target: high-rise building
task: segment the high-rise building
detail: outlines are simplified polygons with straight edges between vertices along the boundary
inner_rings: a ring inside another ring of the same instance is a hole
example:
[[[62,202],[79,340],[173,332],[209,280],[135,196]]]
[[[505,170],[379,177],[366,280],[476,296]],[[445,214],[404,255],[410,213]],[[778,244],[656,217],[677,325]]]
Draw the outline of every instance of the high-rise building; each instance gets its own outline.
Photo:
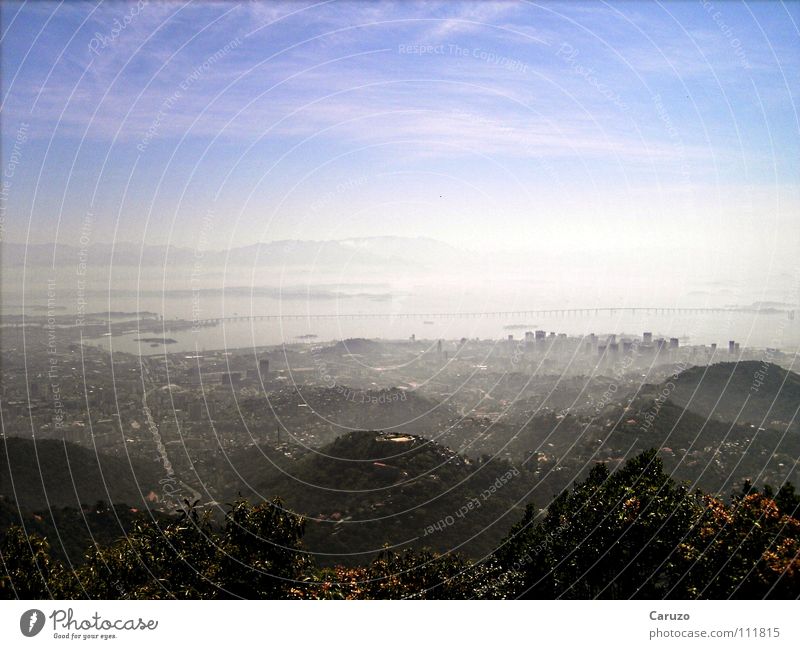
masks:
[[[262,380],[267,378],[269,374],[269,358],[260,358],[259,361],[259,372],[262,378]]]
[[[673,337],[669,339],[669,348],[673,349],[679,347],[679,339],[675,337]]]
[[[223,373],[221,376],[221,382],[224,384],[238,385],[241,381],[242,376],[240,372],[230,372],[228,373]]]
[[[733,354],[735,350],[735,346],[736,344],[734,340],[730,340],[728,344],[728,347],[729,353]]]
[[[653,339],[652,335],[653,336],[652,332],[644,332],[643,335],[643,343],[646,344],[651,344]]]

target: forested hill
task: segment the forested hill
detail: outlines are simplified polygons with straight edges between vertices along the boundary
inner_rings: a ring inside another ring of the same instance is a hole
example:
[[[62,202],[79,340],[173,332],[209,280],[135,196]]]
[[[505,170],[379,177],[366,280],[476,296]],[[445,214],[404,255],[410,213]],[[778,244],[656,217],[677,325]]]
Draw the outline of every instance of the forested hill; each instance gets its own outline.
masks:
[[[760,491],[747,484],[728,504],[710,495],[690,491],[667,476],[655,451],[647,451],[612,472],[603,464],[594,465],[585,480],[577,482],[552,502],[543,518],[531,506],[519,513],[494,551],[477,562],[466,560],[457,549],[443,554],[388,547],[374,556],[350,555],[350,566],[330,567],[308,551],[306,525],[278,499],[251,505],[241,500],[227,506],[224,521],[217,523],[193,507],[171,521],[136,521],[123,539],[88,550],[86,563],[75,568],[51,557],[49,542],[16,526],[0,538],[0,553],[5,571],[0,572],[0,599],[78,598],[125,599],[185,598],[324,599],[473,599],[477,598],[592,599],[796,598],[800,588],[800,521],[793,517],[800,500],[791,485]],[[370,445],[363,435],[358,439],[344,439],[356,450]],[[402,444],[384,436],[374,436],[375,443]]]
[[[15,502],[22,510],[39,510],[51,507],[77,507],[103,500],[110,503],[125,503],[133,507],[142,507],[151,491],[158,493],[158,481],[163,475],[157,464],[107,456],[68,442],[56,440],[34,440],[26,438],[4,438],[0,443],[0,496],[6,500]]]
[[[37,511],[22,511],[12,502],[0,497],[0,538],[4,535],[9,528],[16,525],[22,526],[28,534],[35,534],[49,539],[51,550],[54,557],[65,560],[72,565],[81,565],[87,552],[95,544],[107,545],[126,537],[136,522],[148,522],[155,521],[160,525],[168,525],[174,518],[153,510],[145,510],[123,504],[109,505],[104,502],[95,502],[85,507],[54,507]]]
[[[389,432],[357,431],[341,436],[334,442],[304,456],[277,478],[271,476],[257,487],[262,496],[280,495],[290,509],[308,516],[306,544],[311,551],[327,553],[317,559],[322,563],[362,563],[385,545],[427,547],[443,551],[455,548],[468,555],[478,557],[490,552],[522,510],[530,483],[526,473],[504,461],[474,462],[422,437]]]
[[[693,367],[680,373],[677,378],[663,384],[662,389],[671,401],[704,417],[738,423],[753,424],[757,427],[769,427],[800,432],[798,409],[800,405],[800,375],[774,364],[755,361],[745,361],[736,363],[720,363],[706,367]]]
[[[780,485],[786,481],[793,482],[798,480],[795,458],[800,456],[800,438],[775,429],[760,430],[747,424],[735,424],[706,418],[669,401],[655,405],[651,399],[636,400],[605,443],[618,454],[630,456],[648,448],[658,449],[666,467],[674,478],[712,493],[729,494],[747,480],[761,484],[767,482]]]

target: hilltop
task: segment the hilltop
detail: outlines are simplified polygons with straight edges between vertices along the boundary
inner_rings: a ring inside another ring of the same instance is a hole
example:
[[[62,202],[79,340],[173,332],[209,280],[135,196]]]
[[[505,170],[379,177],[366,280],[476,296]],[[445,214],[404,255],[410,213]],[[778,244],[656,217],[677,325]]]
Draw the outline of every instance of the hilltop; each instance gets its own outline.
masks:
[[[354,430],[372,429],[381,430],[387,429],[433,436],[457,418],[456,412],[450,407],[439,403],[414,391],[394,388],[382,390],[364,390],[347,386],[323,387],[296,385],[269,394],[270,407],[276,413],[292,413],[293,430],[314,438],[315,446],[333,441],[339,435]],[[256,411],[263,411],[263,401],[254,399],[243,401],[243,408],[251,407]]]
[[[794,459],[800,455],[800,438],[773,429],[759,430],[748,424],[737,424],[709,419],[666,400],[656,412],[650,399],[642,399],[635,402],[605,443],[610,455],[618,457],[630,457],[648,448],[659,449],[666,468],[675,479],[689,483],[709,492],[728,494],[740,487],[745,480],[781,485],[785,481],[796,481],[798,477]],[[653,420],[647,418],[655,412]]]
[[[428,547],[445,552],[459,546],[459,551],[472,556],[482,556],[491,551],[511,521],[519,516],[515,503],[525,495],[523,472],[502,461],[474,462],[440,445],[415,435],[375,431],[357,431],[345,434],[320,449],[308,452],[278,477],[269,478],[258,485],[258,492],[264,497],[280,495],[291,509],[308,516],[306,546],[313,552],[326,553],[316,558],[323,563],[356,563],[366,561],[386,544],[399,547]]]
[[[774,364],[755,361],[743,361],[736,363],[720,363],[706,367],[693,367],[680,373],[676,379],[665,382],[662,386],[670,401],[703,417],[732,422],[752,424],[757,427],[771,428],[800,432],[800,421],[797,416],[800,399],[800,375]]]

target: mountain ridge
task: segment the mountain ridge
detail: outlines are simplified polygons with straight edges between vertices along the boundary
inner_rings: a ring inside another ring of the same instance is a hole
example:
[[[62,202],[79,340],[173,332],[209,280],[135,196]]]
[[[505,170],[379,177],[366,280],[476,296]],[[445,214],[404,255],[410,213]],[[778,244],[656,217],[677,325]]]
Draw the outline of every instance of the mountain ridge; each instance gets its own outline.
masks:
[[[212,249],[160,244],[143,244],[135,242],[94,243],[85,250],[77,245],[61,243],[44,243],[28,244],[4,241],[0,263],[4,268],[22,264],[37,266],[65,263],[74,264],[80,255],[88,250],[93,266],[107,262],[119,266],[137,266],[145,264],[193,265],[200,257],[206,264],[233,266],[261,266],[344,265],[393,267],[411,263],[426,265],[469,260],[474,257],[474,253],[462,250],[439,240],[427,237],[401,237],[385,236],[321,240],[287,239],[256,243],[224,249]]]

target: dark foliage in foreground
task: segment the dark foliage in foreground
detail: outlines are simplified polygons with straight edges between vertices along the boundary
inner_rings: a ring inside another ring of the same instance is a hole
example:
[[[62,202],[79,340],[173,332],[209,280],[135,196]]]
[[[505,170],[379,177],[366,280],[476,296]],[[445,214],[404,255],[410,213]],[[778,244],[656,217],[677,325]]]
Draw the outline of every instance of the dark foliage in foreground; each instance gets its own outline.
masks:
[[[507,594],[517,597],[552,598],[731,598],[797,597],[800,593],[800,522],[784,512],[795,512],[798,500],[791,485],[784,486],[773,500],[770,488],[761,493],[748,485],[727,505],[719,499],[700,493],[692,493],[667,476],[654,450],[630,460],[624,467],[610,475],[604,465],[595,466],[586,481],[555,499],[542,522],[534,522],[531,512],[512,530],[506,544],[496,552],[501,569],[522,579],[522,587]]]
[[[185,514],[166,523],[138,520],[125,539],[90,550],[83,565],[72,569],[50,555],[48,542],[14,527],[6,533],[1,545],[0,598],[324,598],[328,599],[605,598],[794,598],[800,595],[800,521],[794,518],[800,499],[791,485],[759,491],[747,483],[729,504],[709,495],[691,492],[667,476],[654,450],[638,456],[612,474],[603,464],[595,467],[587,479],[561,494],[539,520],[530,506],[495,553],[475,563],[453,554],[440,555],[426,551],[385,551],[367,567],[317,568],[302,544],[304,519],[284,509],[279,499],[253,506],[242,500],[233,504],[221,526],[188,504]]]

